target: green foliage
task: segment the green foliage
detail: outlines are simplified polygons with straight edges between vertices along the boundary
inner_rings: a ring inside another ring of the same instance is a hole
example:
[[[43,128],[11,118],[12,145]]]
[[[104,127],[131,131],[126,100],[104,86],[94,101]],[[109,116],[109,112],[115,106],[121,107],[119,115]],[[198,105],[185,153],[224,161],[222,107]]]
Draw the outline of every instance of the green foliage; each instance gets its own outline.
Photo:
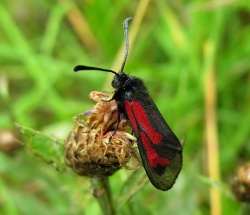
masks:
[[[215,186],[222,192],[222,214],[238,214],[242,205],[233,198],[229,187],[235,170],[240,164],[248,160],[250,156],[250,113],[249,109],[250,93],[250,27],[249,23],[250,9],[248,1],[150,1],[141,23],[137,26],[138,34],[131,48],[125,70],[128,74],[142,77],[151,95],[167,121],[180,139],[187,138],[184,148],[184,162],[183,169],[173,189],[167,192],[158,191],[149,183],[144,187],[144,176],[122,169],[109,179],[115,204],[121,214],[210,214],[209,186]],[[92,91],[110,90],[110,80],[108,74],[96,71],[88,71],[81,73],[73,73],[74,66],[82,64],[106,68],[111,68],[123,40],[122,22],[127,17],[134,17],[141,12],[137,2],[125,0],[115,1],[108,0],[104,1],[56,1],[51,0],[27,1],[11,1],[3,0],[0,4],[0,117],[0,131],[7,130],[18,132],[15,123],[19,124],[23,133],[17,138],[36,153],[32,153],[25,147],[20,148],[10,155],[0,152],[0,214],[101,214],[100,208],[91,194],[89,180],[64,169],[63,157],[63,144],[72,126],[71,117],[90,109],[92,104],[87,95]],[[208,68],[212,68],[216,75],[217,100],[216,109],[218,129],[220,164],[222,184],[213,183],[207,178],[207,166],[206,147],[204,143],[205,123],[204,85],[206,81],[205,74]]]
[[[54,165],[58,170],[62,171],[65,169],[64,158],[63,143],[58,141],[56,139],[44,134],[23,126],[17,125],[18,128],[26,139],[25,139],[24,143],[26,147],[30,150],[36,155],[40,157],[46,162]]]

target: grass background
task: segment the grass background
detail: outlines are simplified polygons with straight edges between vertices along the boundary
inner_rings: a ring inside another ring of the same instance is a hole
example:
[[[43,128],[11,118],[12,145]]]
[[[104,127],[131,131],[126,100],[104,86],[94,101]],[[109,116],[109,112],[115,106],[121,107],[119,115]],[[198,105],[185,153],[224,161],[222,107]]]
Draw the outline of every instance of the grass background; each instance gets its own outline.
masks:
[[[133,195],[118,213],[123,214],[216,214],[212,208],[221,208],[221,214],[242,214],[244,204],[237,201],[232,195],[230,186],[236,168],[250,159],[250,113],[249,109],[250,101],[250,6],[248,1],[223,0],[219,1],[199,1],[165,0],[151,1],[147,0],[135,1],[124,0],[114,1],[87,0],[83,1],[75,0],[11,1],[1,0],[0,8],[0,130],[17,131],[14,122],[50,134],[63,141],[67,136],[72,126],[71,117],[90,109],[92,104],[87,95],[94,90],[111,90],[110,83],[112,76],[105,73],[90,71],[78,73],[72,72],[75,65],[82,64],[119,70],[122,60],[119,53],[124,41],[122,22],[127,17],[134,17],[130,29],[131,46],[125,72],[143,79],[162,114],[180,139],[187,137],[183,153],[184,157],[183,169],[173,189],[167,192],[155,190],[150,183],[143,189]],[[99,206],[91,194],[89,180],[73,174],[62,174],[22,147],[13,154],[0,153],[0,214],[102,214]],[[115,199],[126,198],[119,195],[119,189],[132,172],[123,169],[110,178],[111,187]],[[211,186],[217,187],[221,196],[216,203],[212,200],[209,190]],[[209,179],[214,175],[216,181],[222,183],[215,183]],[[215,173],[208,172],[209,166],[215,169]]]

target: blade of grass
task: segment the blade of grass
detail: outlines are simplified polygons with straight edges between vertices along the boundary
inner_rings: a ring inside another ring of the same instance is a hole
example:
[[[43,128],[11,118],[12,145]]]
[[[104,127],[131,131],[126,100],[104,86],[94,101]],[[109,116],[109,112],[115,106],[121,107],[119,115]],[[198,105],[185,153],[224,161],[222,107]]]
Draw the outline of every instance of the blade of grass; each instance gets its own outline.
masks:
[[[87,49],[92,51],[94,50],[98,50],[100,46],[99,46],[98,42],[87,21],[83,14],[81,12],[73,2],[71,0],[70,5],[71,3],[71,7],[67,14],[68,18],[68,19],[79,38],[85,47],[87,47]],[[62,1],[65,2],[69,3],[69,1],[67,0]]]
[[[217,125],[216,106],[216,78],[214,64],[214,59],[215,49],[213,41],[208,41],[205,45],[205,52],[204,56],[205,62],[205,80],[204,87],[205,109],[205,132],[207,151],[207,156],[208,174],[209,178],[220,182],[219,154],[218,137]],[[213,187],[210,187],[210,199],[211,215],[221,215],[221,195],[219,190]]]
[[[176,15],[172,9],[165,4],[164,3],[163,1],[158,1],[158,7],[162,17],[163,21],[165,22],[169,29],[169,34],[170,34],[175,48],[178,48],[180,53],[184,53],[188,50],[187,47],[187,42],[185,32],[179,20],[178,21],[177,13]]]
[[[42,96],[46,93],[46,89],[48,89],[51,87],[51,83],[48,81],[49,79],[44,72],[43,67],[40,63],[31,46],[28,39],[24,35],[18,27],[12,18],[7,8],[0,2],[0,19],[2,20],[0,23],[7,37],[19,52],[18,51],[19,55],[17,57],[20,62],[24,64],[27,73],[33,80],[36,83],[34,87],[31,91],[19,98],[12,104],[13,110],[12,110],[15,116],[19,122],[29,122],[29,117],[23,113],[37,104],[39,104],[42,99]]]
[[[118,198],[116,203],[117,207],[117,212],[119,212],[126,203],[133,198],[136,194],[137,193],[141,191],[149,181],[142,167],[139,169],[133,172],[123,185],[119,193],[119,197],[121,198]]]
[[[68,10],[69,9],[69,5],[65,4],[59,4],[53,8],[48,20],[42,42],[41,43],[41,48],[46,54],[50,54],[53,48],[59,31],[60,25],[64,16]]]

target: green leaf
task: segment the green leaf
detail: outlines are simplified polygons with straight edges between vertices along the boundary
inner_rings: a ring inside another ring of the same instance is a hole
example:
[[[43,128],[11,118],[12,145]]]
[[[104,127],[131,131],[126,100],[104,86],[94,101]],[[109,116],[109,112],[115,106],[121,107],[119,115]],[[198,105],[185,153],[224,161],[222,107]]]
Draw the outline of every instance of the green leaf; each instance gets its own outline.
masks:
[[[65,162],[64,164],[64,159],[63,142],[56,139],[48,135],[32,129],[27,127],[16,124],[17,128],[20,130],[24,137],[24,141],[23,144],[31,151],[36,155],[43,159],[44,161],[53,165],[57,170],[64,171],[66,167]]]

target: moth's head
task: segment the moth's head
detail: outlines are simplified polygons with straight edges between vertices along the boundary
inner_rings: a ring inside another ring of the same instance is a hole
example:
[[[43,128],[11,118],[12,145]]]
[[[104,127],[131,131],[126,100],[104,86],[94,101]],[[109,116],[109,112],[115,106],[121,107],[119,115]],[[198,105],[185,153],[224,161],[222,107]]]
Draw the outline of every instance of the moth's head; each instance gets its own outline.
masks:
[[[112,81],[112,83],[111,83],[113,88],[116,89],[120,88],[126,81],[127,79],[128,81],[129,76],[122,71],[121,71],[115,75]]]

